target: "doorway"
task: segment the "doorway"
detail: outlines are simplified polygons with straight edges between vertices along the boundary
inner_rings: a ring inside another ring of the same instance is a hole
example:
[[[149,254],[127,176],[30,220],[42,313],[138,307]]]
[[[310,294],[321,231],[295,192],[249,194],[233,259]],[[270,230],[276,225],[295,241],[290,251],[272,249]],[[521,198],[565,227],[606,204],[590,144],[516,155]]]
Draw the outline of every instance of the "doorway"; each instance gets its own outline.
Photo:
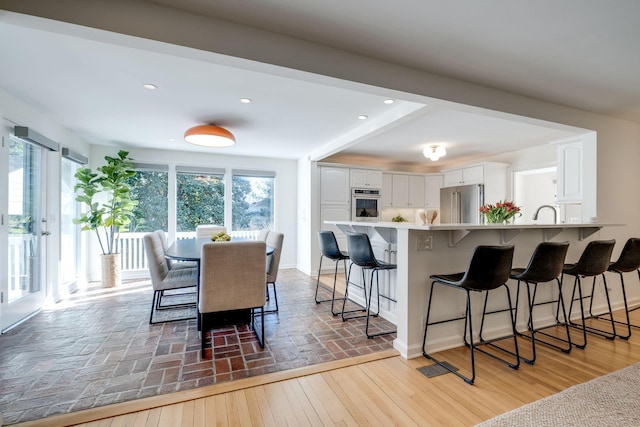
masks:
[[[0,331],[5,331],[40,310],[45,300],[45,244],[44,237],[49,233],[46,229],[46,193],[45,189],[46,165],[46,149],[17,137],[12,132],[13,127],[6,121],[2,129],[2,154],[0,162],[0,171],[7,179],[3,179],[1,194],[5,195],[0,202],[2,221],[0,228],[0,270]]]
[[[546,205],[554,206],[559,215],[556,203],[557,185],[557,170],[555,166],[514,172],[514,203],[521,208],[521,212],[522,216],[518,217],[515,222],[520,224],[533,223],[533,217],[539,206]],[[540,224],[550,224],[554,222],[553,210],[548,209],[544,209],[539,212],[538,219],[535,221]]]

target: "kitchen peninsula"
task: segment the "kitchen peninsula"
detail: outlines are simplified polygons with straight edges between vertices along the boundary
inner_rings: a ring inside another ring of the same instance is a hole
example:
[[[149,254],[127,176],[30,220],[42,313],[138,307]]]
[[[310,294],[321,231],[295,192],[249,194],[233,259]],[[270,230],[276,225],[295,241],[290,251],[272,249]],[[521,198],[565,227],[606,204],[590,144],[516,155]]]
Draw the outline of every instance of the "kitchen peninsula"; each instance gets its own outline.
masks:
[[[601,235],[603,227],[618,225],[595,223],[499,225],[452,224],[426,225],[407,223],[375,222],[325,221],[338,227],[343,232],[366,232],[372,240],[386,242],[389,246],[388,254],[395,254],[391,261],[397,263],[398,267],[394,277],[389,278],[396,301],[395,310],[392,316],[384,316],[397,324],[397,337],[394,342],[394,346],[404,358],[414,358],[422,355],[422,336],[431,281],[427,278],[432,274],[444,274],[465,271],[474,249],[478,245],[515,244],[513,267],[526,267],[537,244],[544,241],[570,241],[566,262],[576,262],[588,241],[608,238]],[[434,335],[430,334],[429,351],[433,352],[462,345],[463,322],[455,322],[434,329]],[[433,313],[434,319],[447,317],[454,310],[463,316],[465,296],[460,292],[450,289],[438,289],[438,302]],[[498,336],[504,334],[504,322],[492,323],[489,317],[485,326],[485,337]],[[476,298],[474,302],[474,318],[480,314],[480,301]],[[520,309],[518,321],[519,328],[525,325],[524,310]],[[552,322],[553,314],[550,309],[547,321]],[[515,290],[516,284],[510,283],[511,290]],[[564,292],[571,291],[571,286],[566,286]],[[526,304],[521,298],[520,304]]]

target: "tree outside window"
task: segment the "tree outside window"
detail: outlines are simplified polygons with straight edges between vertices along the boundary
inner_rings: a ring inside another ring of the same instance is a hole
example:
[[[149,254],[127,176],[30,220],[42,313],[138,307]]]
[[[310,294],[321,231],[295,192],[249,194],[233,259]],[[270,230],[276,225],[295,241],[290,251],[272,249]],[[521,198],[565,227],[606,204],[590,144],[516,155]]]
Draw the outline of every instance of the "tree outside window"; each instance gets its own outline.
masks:
[[[190,232],[195,231],[197,225],[204,224],[213,224],[224,225],[224,173],[208,172],[179,172],[177,174],[177,232]]]
[[[128,181],[132,185],[131,194],[131,198],[139,202],[134,211],[137,219],[133,219],[129,227],[130,232],[151,232],[157,230],[168,231],[168,174],[167,170],[145,169],[136,169],[136,174]]]
[[[274,173],[264,172],[240,171],[233,171],[232,182],[232,231],[239,231],[269,229],[273,229],[274,219]]]

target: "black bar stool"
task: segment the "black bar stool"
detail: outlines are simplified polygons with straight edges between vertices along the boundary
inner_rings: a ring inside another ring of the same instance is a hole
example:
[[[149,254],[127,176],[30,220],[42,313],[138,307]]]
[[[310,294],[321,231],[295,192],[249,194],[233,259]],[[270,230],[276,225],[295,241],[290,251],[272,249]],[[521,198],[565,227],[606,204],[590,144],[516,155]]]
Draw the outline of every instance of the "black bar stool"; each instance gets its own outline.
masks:
[[[619,274],[620,278],[626,317],[626,323],[613,320],[615,323],[627,325],[627,331],[626,335],[617,334],[617,336],[623,339],[629,339],[631,335],[631,327],[640,328],[640,326],[631,324],[629,316],[629,312],[640,309],[640,306],[630,309],[628,307],[623,273],[637,271],[640,280],[640,238],[631,238],[627,240],[617,261],[610,264],[607,271],[617,273]]]
[[[475,379],[475,349],[506,364],[513,369],[518,369],[520,363],[513,312],[509,288],[506,286],[511,271],[514,248],[513,244],[507,246],[477,246],[475,249],[466,272],[443,275],[431,275],[432,282],[426,318],[423,342],[423,355],[448,371],[453,373],[469,384],[473,384]],[[474,342],[472,323],[471,301],[470,292],[485,292],[485,310],[488,292],[503,286],[506,290],[506,294],[509,306],[508,315],[512,332],[509,336],[493,339],[488,341],[480,339],[478,343]],[[426,352],[426,346],[427,334],[429,326],[455,321],[465,319],[464,334],[464,344],[471,348],[471,377],[466,377],[447,364],[437,359]],[[465,313],[463,317],[457,317],[430,323],[430,317],[434,291],[436,283],[456,289],[464,290],[467,296]],[[513,338],[515,352],[508,351],[500,347],[493,346],[513,356],[516,362],[512,363],[480,348],[479,345],[488,344],[510,337]]]
[[[522,358],[526,363],[533,364],[536,359],[536,351],[535,347],[536,339],[535,334],[537,333],[553,340],[565,343],[566,347],[555,344],[547,340],[538,340],[543,344],[556,348],[566,353],[570,353],[572,347],[567,316],[564,304],[560,278],[564,265],[566,255],[570,242],[543,242],[537,246],[526,268],[515,268],[511,270],[510,278],[518,281],[516,301],[516,310],[514,321],[517,317],[518,304],[520,292],[520,284],[525,283],[529,311],[528,315],[527,328],[530,334],[529,336],[519,333],[519,335],[530,338],[532,347],[532,355],[531,359]],[[536,327],[534,323],[534,308],[551,304],[556,304],[556,323],[548,326]],[[538,285],[554,281],[557,285],[558,295],[556,299],[535,302],[538,290]],[[557,326],[564,326],[566,338],[561,338],[542,331]],[[559,319],[560,311],[562,311],[562,320]],[[533,296],[530,290],[533,286]]]
[[[351,274],[351,267],[346,281],[345,296],[343,303],[342,319],[344,321],[360,317],[366,317],[366,322],[365,331],[367,338],[373,338],[382,335],[391,334],[396,332],[395,330],[382,332],[373,334],[369,332],[370,317],[378,317],[380,309],[380,297],[396,302],[389,297],[380,293],[379,280],[378,272],[381,270],[390,270],[397,269],[397,265],[377,260],[373,251],[369,238],[367,234],[359,233],[346,233],[350,258],[351,262],[362,268],[362,280],[366,304],[366,315],[362,316],[353,316],[346,319],[344,309],[348,294],[348,289],[351,282],[350,278]],[[377,289],[377,306],[378,310],[375,314],[371,315],[371,298],[372,298],[374,275]],[[368,298],[366,287],[367,283],[365,270],[371,270],[369,281],[369,287]]]
[[[320,261],[318,271],[318,277],[316,285],[315,298],[316,304],[331,301],[331,313],[335,316],[341,312],[334,312],[335,296],[338,266],[341,260],[342,262],[343,260],[345,283],[347,278],[347,260],[349,260],[349,253],[340,250],[334,234],[332,231],[318,231],[318,237],[321,253]],[[320,277],[322,262],[324,258],[334,261],[335,265],[333,287],[331,299],[318,300],[318,291],[320,284]],[[337,300],[341,300],[344,298],[340,298]]]
[[[566,264],[563,268],[563,281],[565,275],[575,276],[569,312],[569,317],[573,311],[573,305],[575,301],[579,301],[580,305],[581,324],[578,324],[569,319],[569,326],[582,330],[583,336],[583,344],[575,344],[578,348],[585,349],[587,342],[587,332],[589,332],[610,339],[614,339],[616,335],[615,323],[611,317],[612,332],[607,331],[586,325],[586,318],[598,318],[592,314],[593,300],[597,276],[602,276],[604,284],[604,290],[608,307],[608,313],[612,315],[610,300],[604,273],[609,268],[611,256],[615,244],[615,240],[607,240],[591,241],[585,248],[577,263],[573,264]],[[591,294],[583,296],[581,278],[593,277]],[[590,299],[589,310],[588,316],[585,316],[584,299]],[[576,289],[578,292],[578,297],[576,297]]]

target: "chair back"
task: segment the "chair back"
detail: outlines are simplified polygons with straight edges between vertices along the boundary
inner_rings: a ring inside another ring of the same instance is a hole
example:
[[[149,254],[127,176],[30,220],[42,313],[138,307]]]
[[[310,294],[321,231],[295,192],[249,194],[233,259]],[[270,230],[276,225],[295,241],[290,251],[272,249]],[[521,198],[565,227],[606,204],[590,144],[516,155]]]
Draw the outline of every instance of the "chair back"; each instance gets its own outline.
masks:
[[[266,298],[265,278],[266,246],[265,242],[248,240],[246,241],[222,242],[205,243],[202,247],[201,257],[199,298],[198,307],[200,313],[208,313],[259,307],[265,306]]]
[[[611,257],[615,243],[614,239],[609,240],[597,240],[589,242],[580,257],[578,262],[569,269],[565,269],[563,273],[585,276],[596,276],[602,274],[609,268]]]
[[[319,242],[320,249],[323,256],[333,260],[339,260],[345,257],[346,254],[343,254],[340,250],[336,239],[333,231],[320,231],[317,233]]]
[[[196,228],[196,238],[209,238],[214,235],[222,232],[226,233],[226,227],[222,226],[209,224],[199,225]]]
[[[156,230],[155,232],[158,236],[162,245],[163,251],[167,252],[166,251],[168,248],[168,241],[166,235],[166,233],[162,230],[158,229],[160,230]]]
[[[348,249],[351,262],[361,267],[368,268],[374,268],[379,265],[374,253],[368,235],[363,233],[346,233]]]
[[[275,283],[278,273],[280,260],[284,236],[282,232],[270,231],[267,236],[266,240],[266,244],[274,249],[274,252],[268,257],[266,265],[267,283]]]
[[[497,288],[506,283],[509,278],[512,266],[514,247],[513,245],[496,246],[481,245],[476,247],[473,254],[468,267],[463,277],[460,281],[460,286],[479,291],[489,290]]]
[[[640,238],[629,238],[625,244],[617,261],[611,264],[608,269],[611,271],[620,272],[631,272],[640,268]]]
[[[569,242],[543,242],[538,245],[535,250],[526,269],[520,276],[527,281],[537,283],[542,283],[551,281],[559,277],[562,272],[564,266],[566,254],[569,247]]]
[[[146,257],[152,284],[154,290],[160,290],[162,283],[169,271],[168,265],[166,261],[162,244],[160,237],[155,231],[144,235],[143,239]]]
[[[266,242],[268,234],[269,234],[270,230],[268,229],[261,229],[256,239],[257,240]]]

